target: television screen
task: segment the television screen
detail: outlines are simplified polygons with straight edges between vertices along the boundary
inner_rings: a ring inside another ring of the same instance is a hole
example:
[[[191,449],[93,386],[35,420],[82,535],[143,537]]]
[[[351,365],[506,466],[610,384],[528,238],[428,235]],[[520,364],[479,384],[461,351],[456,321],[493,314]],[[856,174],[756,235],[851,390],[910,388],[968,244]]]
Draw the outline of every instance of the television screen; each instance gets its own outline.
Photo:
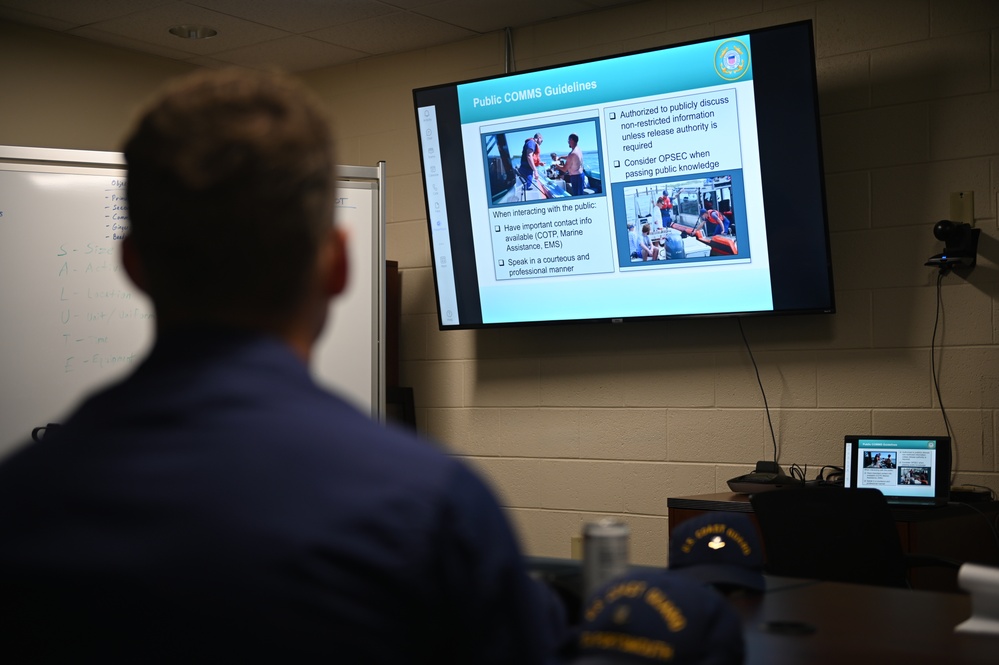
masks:
[[[801,22],[640,52],[477,80],[416,89],[414,95],[440,328],[455,329],[576,321],[618,321],[664,317],[835,311],[819,132],[812,23]]]

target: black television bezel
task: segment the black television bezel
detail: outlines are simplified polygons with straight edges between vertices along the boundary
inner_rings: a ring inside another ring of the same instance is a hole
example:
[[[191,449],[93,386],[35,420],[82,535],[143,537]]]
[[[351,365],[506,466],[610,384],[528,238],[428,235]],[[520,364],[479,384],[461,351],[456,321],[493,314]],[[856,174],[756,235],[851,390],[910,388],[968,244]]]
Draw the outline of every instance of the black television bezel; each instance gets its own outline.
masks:
[[[774,309],[701,313],[667,313],[645,316],[482,322],[477,273],[473,252],[451,252],[452,270],[477,286],[458,298],[459,324],[444,325],[431,215],[427,214],[436,311],[440,330],[466,330],[592,323],[614,323],[701,318],[776,316],[798,314],[831,314],[836,312],[816,70],[813,22],[806,20],[696,39],[628,52],[497,75],[421,87],[413,90],[414,111],[418,128],[420,107],[434,103],[445,118],[438,126],[461,127],[456,89],[464,84],[511,77],[725,39],[746,36],[753,40],[753,78],[756,100],[769,99],[764,113],[758,102],[756,112],[764,206],[767,211],[767,240]],[[447,197],[448,230],[452,246],[473,246],[470,211],[463,150],[448,150],[441,146],[442,173],[452,174]],[[767,182],[781,182],[790,172],[796,175],[794,200],[813,200],[821,219],[802,227],[789,223],[788,195],[776,186],[767,187]],[[796,247],[818,247],[825,248],[809,253],[810,260],[774,261],[774,257],[794,254]],[[430,211],[426,164],[418,131],[423,196],[426,210]],[[797,40],[793,46],[783,46],[780,66],[768,65],[768,59],[779,59],[772,42],[762,46],[766,39]],[[794,89],[792,96],[797,105],[777,103],[790,95],[788,80],[807,82],[807,90]],[[807,173],[797,169],[803,149],[808,151]],[[453,174],[461,174],[461,181],[455,184]],[[800,57],[785,57],[792,52]]]

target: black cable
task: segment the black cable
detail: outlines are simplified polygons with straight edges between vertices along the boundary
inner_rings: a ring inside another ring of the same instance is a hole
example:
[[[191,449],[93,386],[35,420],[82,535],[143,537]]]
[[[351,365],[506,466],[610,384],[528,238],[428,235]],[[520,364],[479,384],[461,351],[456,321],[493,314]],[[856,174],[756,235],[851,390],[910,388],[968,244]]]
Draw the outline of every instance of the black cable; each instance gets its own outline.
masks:
[[[987,514],[976,506],[971,503],[965,502],[950,502],[949,505],[961,506],[969,508],[981,516],[991,531],[995,545],[999,551],[999,533],[992,517]],[[999,521],[999,515],[995,515],[995,521]]]
[[[774,455],[774,463],[778,464],[779,460],[778,447],[772,423],[771,416],[765,392],[760,376],[759,370],[746,335],[743,328],[741,317],[736,317],[740,333],[752,363],[763,400],[768,423],[773,443]]]
[[[831,479],[838,476],[842,479],[844,472],[843,467],[832,465],[825,465],[820,468],[815,480],[822,482],[836,482]],[[831,471],[827,476],[825,472],[827,469]]]
[[[938,400],[947,435],[952,439],[951,452],[951,474],[950,483],[953,485],[957,472],[954,465],[954,451],[956,447],[956,442],[952,432],[951,425],[941,395],[935,359],[936,352],[935,350],[938,325],[943,308],[942,297],[942,280],[945,274],[945,270],[939,270],[936,282],[936,304],[935,317],[930,349],[931,361],[931,371],[935,392]]]
[[[976,487],[988,491],[990,496],[989,500],[992,501],[996,500],[996,494],[994,490],[990,487],[981,485],[966,483],[965,482],[964,486],[971,487]]]

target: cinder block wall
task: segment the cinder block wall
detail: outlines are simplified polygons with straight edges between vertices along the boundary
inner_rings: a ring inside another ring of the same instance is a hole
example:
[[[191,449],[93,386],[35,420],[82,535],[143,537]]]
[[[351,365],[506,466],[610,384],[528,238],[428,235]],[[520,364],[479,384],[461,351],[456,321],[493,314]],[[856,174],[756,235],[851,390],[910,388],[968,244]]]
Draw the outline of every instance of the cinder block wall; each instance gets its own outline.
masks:
[[[999,184],[999,4],[987,0],[779,1],[700,3],[656,0],[512,31],[516,69],[526,69],[804,19],[814,20],[838,314],[744,319],[769,405],[782,466],[807,465],[810,478],[825,464],[838,464],[845,433],[944,433],[931,373],[930,347],[936,309],[935,271],[922,264],[942,247],[930,229],[949,213],[949,192],[974,190],[976,224],[983,229],[980,264],[966,280],[951,274],[942,282],[943,313],[937,333],[940,391],[957,440],[957,482],[999,487],[995,447],[999,390],[996,191]],[[504,35],[492,34],[455,44],[309,73],[303,77],[330,105],[341,141],[341,161],[366,164],[386,159],[389,176],[388,254],[403,268],[402,382],[415,387],[419,425],[425,433],[478,467],[501,493],[530,553],[565,557],[583,522],[601,514],[621,515],[632,527],[633,560],[650,564],[666,561],[666,497],[728,490],[726,480],[773,456],[769,427],[753,368],[734,319],[696,320],[612,327],[571,325],[483,332],[439,332],[437,328],[411,88],[504,72]],[[793,173],[787,173],[787,195],[793,201]]]
[[[744,323],[770,407],[782,465],[807,465],[810,477],[824,464],[837,464],[844,433],[943,433],[944,427],[931,375],[930,347],[936,308],[935,272],[922,263],[941,249],[931,225],[948,215],[950,191],[974,190],[976,224],[983,229],[978,268],[966,279],[950,274],[944,281],[936,360],[942,397],[957,440],[957,482],[999,487],[996,447],[999,400],[999,237],[995,202],[999,188],[999,4],[991,0],[830,0],[819,2],[772,0],[703,3],[654,0],[513,31],[516,69],[548,65],[810,18],[815,25],[838,314],[745,319]],[[652,565],[666,561],[666,497],[727,490],[726,481],[774,454],[759,387],[735,320],[717,319],[620,326],[561,326],[482,332],[437,332],[411,88],[503,73],[505,38],[498,32],[460,43],[301,74],[328,105],[336,123],[341,163],[388,162],[388,255],[403,268],[402,382],[415,387],[420,427],[429,437],[479,468],[496,486],[530,554],[569,556],[571,538],[589,518],[609,514],[623,516],[631,526],[633,561]],[[0,22],[0,81],[8,92],[0,101],[0,143],[114,151],[136,104],[163,80],[191,66]],[[793,173],[788,176],[788,199],[793,200]]]

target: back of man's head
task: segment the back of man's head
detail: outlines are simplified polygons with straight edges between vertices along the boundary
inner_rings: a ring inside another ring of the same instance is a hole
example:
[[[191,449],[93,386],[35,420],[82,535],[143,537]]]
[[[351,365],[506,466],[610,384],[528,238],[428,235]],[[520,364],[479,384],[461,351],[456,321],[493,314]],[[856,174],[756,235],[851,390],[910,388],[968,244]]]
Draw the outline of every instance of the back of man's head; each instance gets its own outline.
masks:
[[[202,71],[174,83],[145,110],[125,144],[132,241],[141,264],[142,278],[160,317],[224,323],[240,323],[286,317],[298,307],[315,264],[317,248],[332,224],[333,160],[330,128],[318,104],[302,89],[281,76],[233,71]]]

